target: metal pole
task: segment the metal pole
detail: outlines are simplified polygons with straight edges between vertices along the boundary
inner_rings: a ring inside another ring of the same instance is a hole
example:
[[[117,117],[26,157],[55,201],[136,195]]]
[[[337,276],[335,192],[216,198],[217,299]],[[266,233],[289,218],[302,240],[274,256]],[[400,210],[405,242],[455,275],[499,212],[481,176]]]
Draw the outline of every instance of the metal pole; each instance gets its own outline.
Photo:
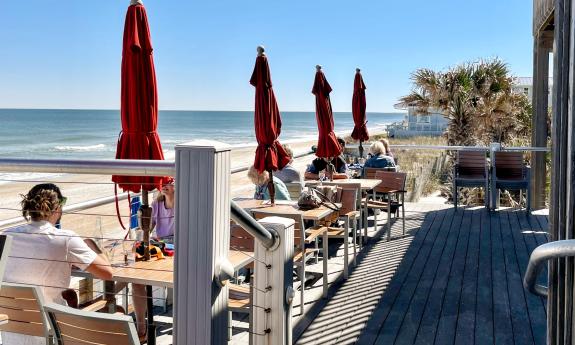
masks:
[[[266,228],[259,223],[233,201],[231,201],[231,212],[230,217],[235,223],[239,225],[258,241],[263,246],[268,249],[275,249],[280,243],[278,232],[274,232],[272,228]]]

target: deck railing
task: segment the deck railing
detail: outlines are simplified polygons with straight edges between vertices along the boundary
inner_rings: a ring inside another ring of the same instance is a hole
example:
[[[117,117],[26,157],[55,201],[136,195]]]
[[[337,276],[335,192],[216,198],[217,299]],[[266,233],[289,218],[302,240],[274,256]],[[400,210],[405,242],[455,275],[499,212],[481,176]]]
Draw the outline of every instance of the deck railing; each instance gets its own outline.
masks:
[[[141,176],[175,176],[179,186],[176,191],[175,216],[176,231],[175,238],[176,252],[174,268],[174,343],[189,344],[226,344],[228,331],[228,289],[226,283],[233,274],[233,268],[227,260],[229,247],[229,221],[233,219],[244,227],[256,240],[254,273],[256,277],[251,311],[253,320],[251,336],[253,344],[291,344],[291,303],[293,299],[292,275],[293,237],[293,221],[275,217],[263,219],[258,223],[229,200],[230,180],[230,147],[212,142],[176,145],[176,161],[104,160],[58,160],[0,159],[0,172],[30,172]],[[98,206],[109,199],[85,203],[80,207]]]
[[[292,277],[293,235],[293,221],[272,217],[256,222],[242,210],[234,206],[229,199],[230,181],[230,147],[221,144],[204,142],[176,146],[176,161],[98,160],[54,160],[0,159],[0,172],[32,172],[143,176],[157,176],[176,175],[178,186],[176,193],[176,251],[174,277],[175,302],[174,307],[174,343],[191,344],[227,344],[228,324],[227,302],[228,296],[226,282],[233,273],[226,259],[229,246],[229,222],[232,218],[254,236],[256,243],[254,258],[254,290],[252,313],[251,338],[253,344],[291,344],[291,304],[293,297]],[[475,147],[419,145],[392,145],[393,149],[414,150],[547,151],[546,147],[511,147],[501,148],[497,145]],[[103,199],[69,206],[71,210],[100,205],[111,202],[110,198]],[[232,172],[245,171],[243,167]],[[355,145],[348,145],[351,150]]]

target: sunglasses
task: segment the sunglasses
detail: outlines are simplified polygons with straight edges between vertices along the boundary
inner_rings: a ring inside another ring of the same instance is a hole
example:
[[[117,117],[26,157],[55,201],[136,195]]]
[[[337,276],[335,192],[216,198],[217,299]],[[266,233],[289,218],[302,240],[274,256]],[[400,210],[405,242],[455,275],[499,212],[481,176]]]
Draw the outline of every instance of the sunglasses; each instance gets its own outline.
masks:
[[[59,203],[61,207],[65,206],[65,205],[67,201],[67,197],[62,197],[59,201]]]

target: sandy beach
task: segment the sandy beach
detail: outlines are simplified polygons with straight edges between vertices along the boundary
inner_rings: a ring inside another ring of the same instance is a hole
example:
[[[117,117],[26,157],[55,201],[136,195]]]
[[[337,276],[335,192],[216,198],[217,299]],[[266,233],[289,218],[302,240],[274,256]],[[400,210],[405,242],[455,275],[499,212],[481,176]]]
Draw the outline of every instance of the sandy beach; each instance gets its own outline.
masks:
[[[4,220],[21,217],[20,206],[21,194],[26,193],[33,185],[44,182],[53,182],[60,186],[64,195],[68,198],[67,205],[73,205],[81,202],[114,195],[114,186],[109,175],[66,174],[49,178],[27,181],[16,181],[7,183],[0,186],[0,220]],[[63,228],[74,230],[82,236],[90,236],[99,237],[102,233],[106,237],[118,237],[122,232],[117,216],[115,203],[105,205],[87,210],[64,214],[62,221]],[[252,196],[254,187],[247,177],[246,172],[239,172],[232,175],[231,186],[231,197],[244,196]],[[255,147],[232,149],[232,168],[248,166],[253,162]],[[290,143],[295,155],[309,151],[316,141],[302,141],[300,142]],[[120,200],[119,205],[120,211],[124,225],[129,225],[129,205],[127,200]],[[294,161],[294,166],[303,173],[307,165],[311,160],[313,156],[300,157]],[[97,224],[101,224],[101,232]]]

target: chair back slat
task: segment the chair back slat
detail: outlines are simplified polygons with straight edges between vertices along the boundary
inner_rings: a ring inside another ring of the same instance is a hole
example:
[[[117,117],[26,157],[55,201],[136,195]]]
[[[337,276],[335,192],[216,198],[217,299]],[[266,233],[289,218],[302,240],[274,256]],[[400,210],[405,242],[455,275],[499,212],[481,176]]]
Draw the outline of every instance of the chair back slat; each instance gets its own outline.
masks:
[[[303,188],[302,184],[298,182],[287,182],[285,184],[292,200],[298,200]]]
[[[522,178],[524,165],[523,156],[523,152],[495,152],[495,169],[497,178]]]
[[[376,179],[376,175],[378,171],[393,172],[395,172],[396,167],[378,168],[372,168],[366,167],[368,168],[364,168],[364,173],[363,177],[367,179]]]
[[[361,203],[361,183],[351,183],[339,184],[336,182],[323,182],[323,184],[328,185],[334,185],[338,186],[341,190],[340,195],[338,195],[337,202],[342,204],[340,211],[341,215],[349,212],[358,210]]]
[[[3,283],[0,289],[0,314],[4,314],[8,316],[8,322],[4,325],[0,326],[0,331],[22,334],[40,337],[46,337],[49,331],[48,322],[44,315],[42,308],[43,302],[42,297],[37,287],[20,285],[16,284]]]
[[[254,251],[255,245],[254,238],[245,230],[240,226],[234,223],[230,225],[230,246],[237,250],[240,250],[252,252]]]
[[[59,345],[85,344],[103,344],[126,345],[134,345],[139,344],[138,338],[133,320],[131,317],[124,315],[96,313],[78,310],[63,306],[54,304],[45,305],[45,309],[48,314],[51,324],[54,329],[56,340]]]
[[[377,192],[383,193],[395,190],[405,190],[405,186],[407,174],[402,172],[377,171],[375,178],[381,180],[381,183],[373,189]]]
[[[487,158],[485,152],[471,151],[458,151],[457,157],[458,173],[459,177],[471,176],[475,176],[486,177]]]

